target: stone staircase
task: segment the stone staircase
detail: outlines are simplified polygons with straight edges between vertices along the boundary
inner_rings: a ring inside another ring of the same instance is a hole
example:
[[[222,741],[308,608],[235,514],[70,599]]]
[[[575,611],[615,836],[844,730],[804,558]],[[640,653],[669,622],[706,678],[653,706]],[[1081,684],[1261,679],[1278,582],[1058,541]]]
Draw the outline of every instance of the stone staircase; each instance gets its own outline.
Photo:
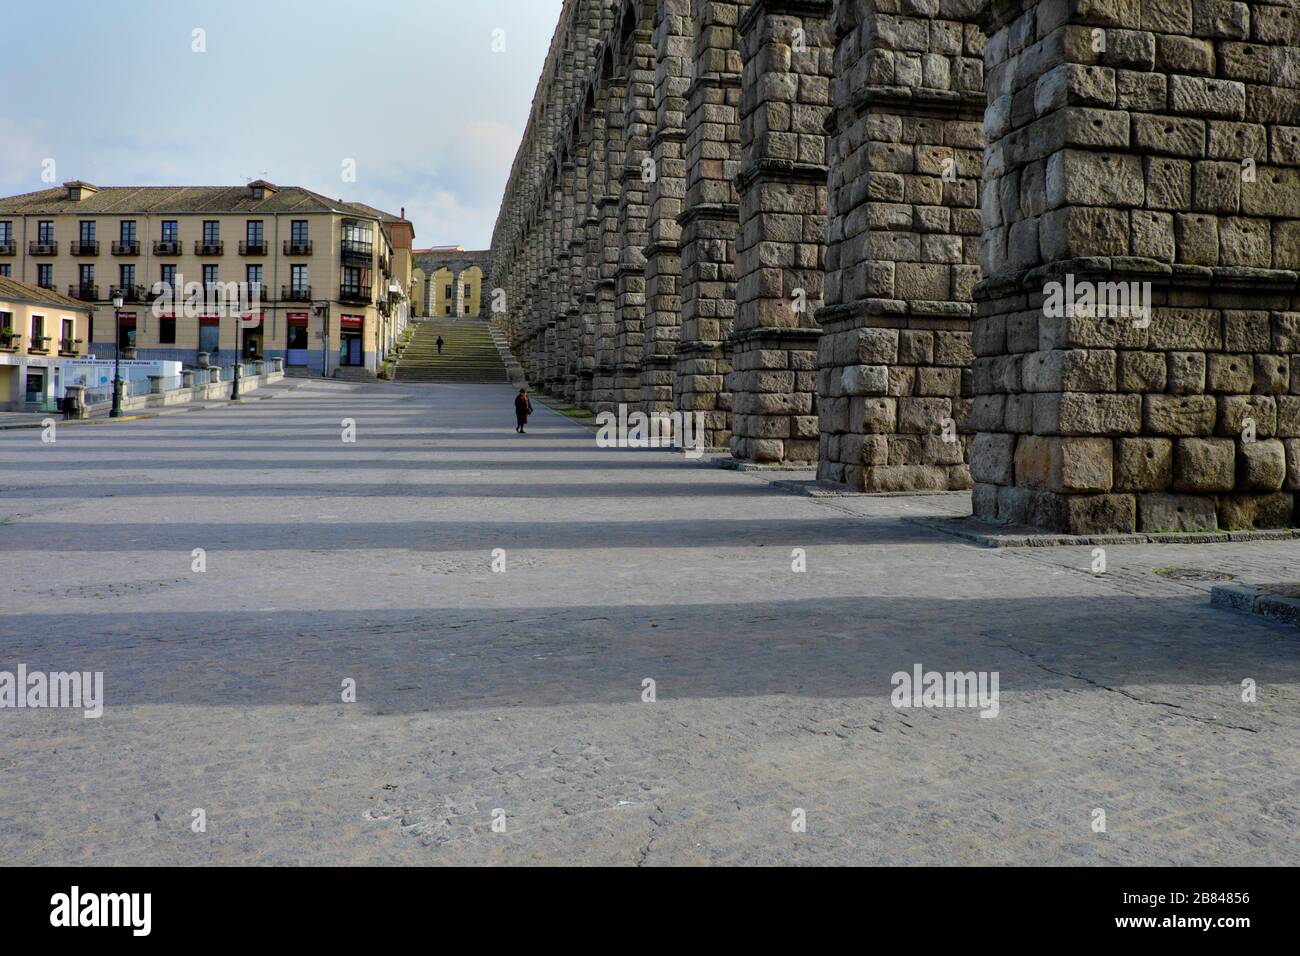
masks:
[[[472,383],[506,383],[512,380],[489,323],[478,319],[460,318],[456,323],[432,318],[417,325],[411,340],[404,349],[395,370],[395,380],[399,382]],[[436,341],[440,335],[445,340],[442,355],[437,352]]]
[[[346,381],[355,382],[376,382],[378,379],[375,374],[364,368],[349,366],[341,366],[333,370],[333,378]]]

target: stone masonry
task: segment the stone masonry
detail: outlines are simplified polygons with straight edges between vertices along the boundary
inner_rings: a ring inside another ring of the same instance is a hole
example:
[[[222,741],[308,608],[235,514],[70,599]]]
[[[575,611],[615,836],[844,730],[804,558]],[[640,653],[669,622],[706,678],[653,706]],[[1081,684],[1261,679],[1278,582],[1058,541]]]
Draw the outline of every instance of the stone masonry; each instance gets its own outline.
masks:
[[[839,3],[834,24],[836,43],[826,307],[819,312],[820,477],[866,491],[950,490],[970,487],[967,450],[970,444],[972,291],[979,278],[978,190],[982,145],[984,38],[975,21],[976,0],[941,0],[937,3],[904,5],[909,14],[899,15],[899,5]]]
[[[737,249],[737,318],[731,334],[732,454],[737,459],[763,463],[816,462],[818,443],[816,404],[816,345],[820,332],[813,315],[822,302],[827,198],[825,122],[830,111],[830,78],[833,55],[829,26],[830,0],[756,0],[739,22],[743,68],[741,103],[742,168],[737,183],[740,196],[740,222]]]
[[[681,227],[678,220],[684,206],[686,185],[685,122],[690,66],[693,54],[689,0],[659,0],[653,29],[655,64],[655,125],[650,143],[649,238],[646,248],[646,297],[645,334],[641,382],[641,405],[646,412],[661,414],[672,413],[677,346],[681,311]]]
[[[677,357],[674,404],[677,411],[704,414],[705,443],[712,448],[728,448],[731,434],[731,397],[725,386],[730,367],[725,343],[735,317],[735,246],[739,209],[734,180],[739,171],[741,63],[736,27],[745,4],[693,0],[694,67],[687,95],[686,132],[686,203],[678,221],[682,231],[682,315]]]
[[[974,509],[979,516],[1075,533],[1270,528],[1291,526],[1300,475],[1300,378],[1300,318],[1296,274],[1300,259],[1300,14],[1293,5],[1175,0],[1114,3],[1016,2],[992,3],[985,11],[989,146],[983,172],[984,270],[974,344]]]
[[[816,465],[822,482],[856,491],[972,490],[974,513],[983,519],[1076,533],[1283,527],[1294,522],[1300,470],[1300,9],[1270,0],[566,0],[493,237],[491,281],[509,305],[496,319],[532,380],[597,412],[623,402],[642,410],[704,412],[707,444],[743,462]]]

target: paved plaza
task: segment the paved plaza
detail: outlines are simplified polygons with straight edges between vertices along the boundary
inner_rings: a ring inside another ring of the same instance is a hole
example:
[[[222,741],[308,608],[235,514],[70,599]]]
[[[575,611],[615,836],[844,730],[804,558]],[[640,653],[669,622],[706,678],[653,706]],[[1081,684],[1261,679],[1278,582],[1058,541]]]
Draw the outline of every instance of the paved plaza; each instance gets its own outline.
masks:
[[[1091,547],[985,549],[914,520],[969,512],[969,495],[811,498],[772,487],[778,476],[723,470],[667,451],[598,449],[592,431],[538,404],[527,435],[515,435],[508,385],[368,385],[309,380],[260,402],[119,424],[61,426],[51,444],[35,429],[0,431],[1,670],[103,671],[105,711],[98,720],[69,709],[0,709],[0,862],[127,864],[1290,864],[1300,863],[1300,631],[1208,603],[1216,579],[1248,584],[1300,580],[1300,543],[1110,546],[1102,574]],[[924,670],[998,673],[1001,693],[996,718],[972,708],[893,707],[891,674]],[[1254,681],[1258,699],[1243,702],[1243,681]]]

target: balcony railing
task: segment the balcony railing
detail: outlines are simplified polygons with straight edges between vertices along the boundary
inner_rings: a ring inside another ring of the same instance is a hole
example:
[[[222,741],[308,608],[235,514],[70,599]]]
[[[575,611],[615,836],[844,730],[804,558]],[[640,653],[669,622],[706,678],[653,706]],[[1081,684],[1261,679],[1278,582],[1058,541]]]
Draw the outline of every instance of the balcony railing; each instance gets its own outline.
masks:
[[[12,256],[16,254],[16,244],[11,241],[0,241],[0,256]]]
[[[360,304],[370,304],[372,288],[368,286],[344,285],[340,287],[339,296],[339,301],[344,302]]]
[[[21,336],[10,329],[0,330],[0,350],[16,350],[21,342]]]
[[[224,254],[224,242],[220,241],[206,241],[200,240],[195,242],[195,255],[200,256],[220,256]]]
[[[181,244],[179,240],[155,240],[153,244],[153,251],[155,255],[166,256],[179,256],[181,253]]]
[[[149,289],[143,285],[129,285],[127,286],[113,286],[110,290],[110,299],[122,298],[124,302],[137,303],[144,303],[152,299]]]
[[[298,286],[292,285],[282,287],[281,300],[289,302],[310,302],[312,299],[311,290],[311,286],[307,285]]]
[[[79,339],[68,339],[64,338],[59,340],[59,350],[61,354],[69,355],[76,354],[78,345],[83,341]]]
[[[373,243],[349,239],[343,239],[341,242],[341,252],[344,257],[355,258],[361,258],[369,261],[373,255]]]
[[[68,297],[91,302],[98,301],[98,286],[92,283],[76,283],[69,286]]]
[[[296,241],[291,240],[284,240],[283,245],[284,254],[290,256],[310,256],[313,252],[313,243],[309,240]]]
[[[239,246],[239,254],[246,256],[264,256],[268,254],[269,246],[265,241],[240,241]]]
[[[111,251],[113,256],[136,256],[140,254],[140,243],[135,240],[125,240],[123,241],[113,241]]]
[[[51,278],[49,279],[42,280],[39,276],[36,283],[38,288],[52,291],[56,288]]]
[[[53,256],[58,254],[58,244],[56,240],[45,241],[39,240],[34,240],[29,243],[29,254],[36,256]]]
[[[51,336],[31,336],[29,342],[29,352],[48,352],[48,344],[51,340]]]
[[[97,241],[75,241],[71,244],[70,253],[74,256],[98,256],[100,253],[100,243]]]

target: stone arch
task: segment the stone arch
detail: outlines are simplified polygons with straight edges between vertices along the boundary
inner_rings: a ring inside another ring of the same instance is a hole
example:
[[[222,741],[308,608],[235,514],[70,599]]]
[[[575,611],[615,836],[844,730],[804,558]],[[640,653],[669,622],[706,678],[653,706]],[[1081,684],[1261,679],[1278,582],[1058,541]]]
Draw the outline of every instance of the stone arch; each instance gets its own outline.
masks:
[[[440,319],[444,319],[454,314],[455,293],[455,272],[447,266],[443,266],[435,268],[430,275],[431,301],[431,316]]]
[[[410,299],[412,314],[417,317],[427,317],[426,290],[426,274],[420,267],[413,267],[411,274],[410,289]]]

